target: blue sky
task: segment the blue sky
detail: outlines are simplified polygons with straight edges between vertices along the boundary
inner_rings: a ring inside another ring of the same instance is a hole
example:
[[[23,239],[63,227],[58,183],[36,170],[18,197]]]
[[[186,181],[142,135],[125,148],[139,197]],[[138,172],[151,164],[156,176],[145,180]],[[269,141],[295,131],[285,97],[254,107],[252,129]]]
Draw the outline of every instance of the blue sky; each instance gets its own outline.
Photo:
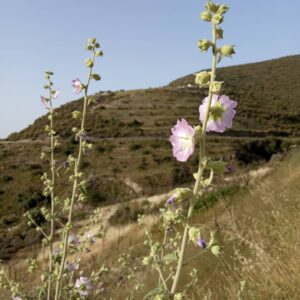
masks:
[[[83,63],[87,55],[84,47],[88,37],[97,37],[105,54],[97,64],[97,68],[103,79],[92,86],[91,91],[144,88],[162,86],[179,77],[209,66],[210,56],[199,53],[196,42],[201,38],[210,38],[210,25],[199,20],[199,15],[206,2],[202,0],[52,0],[0,0],[1,5],[0,16],[0,35],[2,39],[0,50],[0,82],[1,88],[0,137],[5,137],[10,133],[24,128],[46,112],[40,102],[40,96],[45,92],[42,88],[44,81],[43,74],[44,70],[51,69],[55,74],[54,78],[55,86],[61,90],[61,97],[55,101],[57,106],[75,99],[71,86],[71,80],[76,77],[85,79],[87,71]],[[225,31],[223,42],[235,44],[237,53],[233,59],[226,59],[221,65],[231,65],[258,61],[300,53],[300,41],[299,36],[300,20],[298,15],[300,10],[300,0],[227,0],[231,10],[227,13],[223,27]]]

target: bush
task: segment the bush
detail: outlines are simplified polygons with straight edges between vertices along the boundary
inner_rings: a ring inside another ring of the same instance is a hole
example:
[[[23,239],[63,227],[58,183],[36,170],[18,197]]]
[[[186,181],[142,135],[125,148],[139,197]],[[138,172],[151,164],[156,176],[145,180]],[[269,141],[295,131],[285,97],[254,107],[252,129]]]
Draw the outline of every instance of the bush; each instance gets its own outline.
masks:
[[[136,144],[132,144],[129,146],[129,150],[131,151],[135,151],[143,147],[142,146],[141,144],[134,143]]]
[[[238,160],[246,164],[255,163],[263,160],[265,161],[269,161],[273,154],[280,152],[281,152],[282,148],[281,145],[282,141],[278,139],[268,139],[266,140],[257,140],[243,143],[240,147],[236,150],[235,155]]]

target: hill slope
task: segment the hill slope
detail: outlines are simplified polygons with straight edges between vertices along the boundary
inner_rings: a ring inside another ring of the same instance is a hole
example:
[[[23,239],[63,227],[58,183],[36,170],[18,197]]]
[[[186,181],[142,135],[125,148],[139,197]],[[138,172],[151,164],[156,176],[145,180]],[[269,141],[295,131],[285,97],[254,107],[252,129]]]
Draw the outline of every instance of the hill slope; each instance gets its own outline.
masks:
[[[155,194],[166,191],[179,184],[186,184],[192,180],[191,176],[198,163],[196,158],[192,158],[188,164],[177,163],[172,156],[170,144],[167,139],[173,126],[178,118],[185,118],[192,124],[198,124],[198,107],[205,95],[204,91],[188,85],[193,83],[193,76],[190,75],[170,83],[167,87],[152,89],[99,93],[92,96],[96,102],[91,105],[87,123],[88,138],[94,142],[94,147],[84,159],[83,168],[88,177],[88,202],[92,205],[105,205],[122,201],[142,195]],[[259,63],[219,69],[219,80],[225,80],[224,88],[227,95],[238,101],[238,110],[233,129],[221,136],[211,134],[208,138],[209,154],[217,158],[221,157],[235,164],[255,162],[261,159],[268,159],[276,152],[295,142],[300,133],[300,87],[298,78],[300,78],[300,55]],[[17,249],[40,238],[35,232],[28,236],[25,220],[19,217],[28,209],[34,211],[41,205],[46,205],[49,200],[41,195],[42,187],[40,177],[48,167],[39,160],[41,148],[50,143],[42,128],[48,123],[45,116],[38,119],[30,126],[20,132],[10,135],[6,141],[0,142],[0,250],[0,258],[7,258]],[[67,156],[77,150],[71,129],[77,125],[71,117],[72,111],[81,109],[82,102],[80,99],[64,105],[56,110],[55,126],[60,138],[61,145],[57,150],[58,168],[63,166]],[[69,193],[69,188],[61,183],[59,187],[61,199]],[[63,170],[60,177],[67,178]],[[40,214],[36,211],[36,219],[40,218]]]
[[[220,68],[217,72],[217,79],[225,82],[223,92],[239,102],[238,110],[233,129],[229,135],[248,135],[252,133],[264,135],[268,133],[280,135],[299,135],[300,129],[300,55],[296,55],[263,62],[230,67]],[[176,118],[186,117],[192,122],[196,123],[198,119],[198,107],[206,91],[197,89],[194,85],[194,76],[190,75],[174,81],[164,88],[95,94],[96,103],[93,108],[87,126],[90,135],[99,137],[144,136],[167,137]],[[57,131],[64,137],[70,136],[70,124],[75,125],[70,116],[71,111],[80,109],[80,101],[75,101],[62,106],[58,111],[58,118]],[[36,120],[34,124],[18,133],[10,135],[8,140],[17,140],[29,138],[39,138],[44,136],[43,127],[48,121],[43,117]],[[192,83],[192,88],[187,87]]]

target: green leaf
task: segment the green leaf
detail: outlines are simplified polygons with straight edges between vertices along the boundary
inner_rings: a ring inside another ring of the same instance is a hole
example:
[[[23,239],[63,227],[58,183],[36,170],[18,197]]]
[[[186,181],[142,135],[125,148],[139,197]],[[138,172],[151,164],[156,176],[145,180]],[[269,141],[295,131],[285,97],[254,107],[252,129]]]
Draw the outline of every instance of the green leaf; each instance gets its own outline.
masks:
[[[208,161],[207,166],[208,168],[212,170],[217,174],[223,174],[225,172],[227,164],[228,163],[221,160],[217,160],[219,161]]]
[[[96,74],[91,74],[91,78],[97,81],[101,80],[101,79],[100,75]]]
[[[163,260],[165,261],[166,265],[168,265],[175,261],[177,261],[178,258],[176,252],[174,252],[169,254],[168,254],[164,256]]]

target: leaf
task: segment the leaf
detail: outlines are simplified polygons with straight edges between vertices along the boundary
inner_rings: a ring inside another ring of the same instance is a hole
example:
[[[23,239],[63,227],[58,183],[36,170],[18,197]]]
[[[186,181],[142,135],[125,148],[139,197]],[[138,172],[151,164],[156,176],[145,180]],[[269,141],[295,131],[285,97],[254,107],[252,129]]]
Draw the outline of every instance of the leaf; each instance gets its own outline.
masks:
[[[171,264],[172,262],[177,261],[178,258],[176,252],[175,252],[165,255],[163,259],[167,265]]]

